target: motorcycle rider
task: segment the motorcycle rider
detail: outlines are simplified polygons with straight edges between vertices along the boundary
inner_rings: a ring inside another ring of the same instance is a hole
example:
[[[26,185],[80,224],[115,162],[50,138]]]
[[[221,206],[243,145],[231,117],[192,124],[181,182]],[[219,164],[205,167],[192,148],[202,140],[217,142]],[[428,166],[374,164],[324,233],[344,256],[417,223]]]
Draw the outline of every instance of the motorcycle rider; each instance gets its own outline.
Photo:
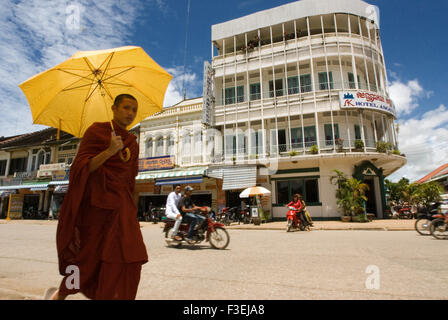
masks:
[[[303,200],[301,195],[299,194],[297,194],[301,203],[302,203],[302,209],[303,215],[306,220],[305,220],[308,224],[308,225],[312,227],[313,225],[313,223],[310,215],[306,209],[306,204],[304,200]]]
[[[183,217],[190,221],[190,225],[188,233],[186,239],[188,242],[193,241],[193,234],[194,228],[198,223],[200,227],[205,220],[206,219],[202,216],[194,213],[194,212],[202,209],[194,204],[191,198],[192,191],[195,190],[190,186],[186,186],[184,190],[184,196],[179,200],[178,207],[183,215]]]
[[[169,194],[167,200],[166,205],[166,209],[165,213],[168,219],[169,218],[175,220],[175,224],[174,225],[172,235],[172,239],[173,239],[177,241],[181,241],[182,239],[181,237],[177,235],[178,231],[180,225],[182,220],[182,216],[178,208],[178,204],[182,196],[181,193],[181,187],[178,183],[178,185],[175,185],[174,191]]]
[[[301,214],[302,210],[303,208],[302,201],[300,201],[300,195],[298,194],[294,194],[293,197],[292,201],[285,206],[287,207],[291,207],[295,208],[296,212],[296,215]],[[304,221],[302,215],[300,215],[301,220]]]

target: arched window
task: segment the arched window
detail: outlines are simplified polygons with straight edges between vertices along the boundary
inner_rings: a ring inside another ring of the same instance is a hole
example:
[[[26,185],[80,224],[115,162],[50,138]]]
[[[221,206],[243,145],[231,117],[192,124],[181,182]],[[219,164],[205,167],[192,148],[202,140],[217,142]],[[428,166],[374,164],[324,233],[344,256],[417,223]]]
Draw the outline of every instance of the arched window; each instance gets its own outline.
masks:
[[[164,138],[160,137],[158,139],[157,137],[156,143],[155,156],[162,156],[164,155],[163,148],[163,139]]]
[[[191,152],[191,137],[190,132],[184,132],[184,134],[182,140],[182,155],[185,156],[189,156]]]
[[[197,156],[201,155],[202,149],[202,132],[200,131],[196,131],[194,135],[194,155]]]
[[[169,155],[173,155],[175,154],[174,145],[174,136],[172,135],[171,134],[168,141],[167,154]]]
[[[153,142],[152,138],[151,138],[147,140],[146,145],[146,157],[152,157],[153,155]]]

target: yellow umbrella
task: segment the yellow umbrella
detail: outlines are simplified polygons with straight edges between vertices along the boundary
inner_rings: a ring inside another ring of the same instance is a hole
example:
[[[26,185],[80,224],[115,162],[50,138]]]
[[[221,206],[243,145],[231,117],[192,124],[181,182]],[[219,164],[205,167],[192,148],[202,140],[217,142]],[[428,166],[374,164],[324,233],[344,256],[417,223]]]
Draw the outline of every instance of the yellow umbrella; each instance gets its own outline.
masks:
[[[136,118],[130,127],[135,125],[147,117],[162,110],[165,93],[172,76],[156,63],[141,47],[128,46],[113,49],[93,51],[80,51],[67,60],[52,68],[36,75],[19,85],[29,102],[33,118],[33,123],[51,126],[59,129],[78,137],[82,137],[87,128],[95,122],[104,122],[109,121],[113,118],[111,107],[116,96],[123,93],[131,94],[138,100],[138,110]]]

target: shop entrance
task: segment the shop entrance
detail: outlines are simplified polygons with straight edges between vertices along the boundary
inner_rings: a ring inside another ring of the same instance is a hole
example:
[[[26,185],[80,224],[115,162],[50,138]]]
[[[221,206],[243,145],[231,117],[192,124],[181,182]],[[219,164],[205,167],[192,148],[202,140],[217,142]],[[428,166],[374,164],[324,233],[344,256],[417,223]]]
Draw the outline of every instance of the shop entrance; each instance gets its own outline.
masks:
[[[0,198],[0,219],[6,219],[8,211],[9,199],[9,195],[8,197],[4,197]]]
[[[226,193],[226,207],[241,207],[241,203],[243,199],[242,200],[239,196],[243,189],[239,190],[227,190]],[[248,199],[244,200],[247,201],[247,200]]]
[[[367,192],[366,196],[368,199],[366,203],[366,213],[371,213],[375,214],[376,217],[378,217],[377,207],[376,203],[377,199],[375,191],[375,181],[373,177],[366,177],[364,181],[364,183],[368,185],[369,189]]]

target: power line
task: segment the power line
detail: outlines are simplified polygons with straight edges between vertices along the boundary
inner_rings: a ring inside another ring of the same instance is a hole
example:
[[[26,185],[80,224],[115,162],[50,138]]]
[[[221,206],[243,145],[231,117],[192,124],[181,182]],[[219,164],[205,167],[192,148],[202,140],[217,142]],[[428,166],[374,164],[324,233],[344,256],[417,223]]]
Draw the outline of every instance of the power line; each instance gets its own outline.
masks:
[[[184,71],[183,78],[183,86],[182,84],[183,98],[185,101],[186,97],[186,90],[185,86],[186,72],[186,58],[187,54],[188,34],[189,28],[190,8],[190,0],[187,0],[187,17],[186,21],[185,38],[184,56],[184,60],[183,73]]]

